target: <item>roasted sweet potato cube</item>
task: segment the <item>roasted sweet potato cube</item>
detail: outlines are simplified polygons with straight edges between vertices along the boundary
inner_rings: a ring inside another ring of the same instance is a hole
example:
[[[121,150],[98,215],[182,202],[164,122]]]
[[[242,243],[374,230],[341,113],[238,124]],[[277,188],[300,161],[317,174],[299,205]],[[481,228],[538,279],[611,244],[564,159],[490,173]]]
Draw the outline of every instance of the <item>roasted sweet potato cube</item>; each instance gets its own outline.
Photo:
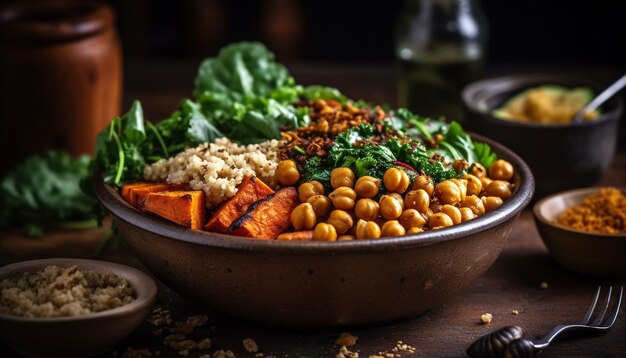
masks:
[[[295,188],[291,187],[286,187],[252,205],[244,215],[234,222],[228,230],[229,233],[234,235],[262,239],[274,239],[290,226],[290,216],[291,212],[299,203],[298,194]]]
[[[137,183],[124,184],[120,190],[120,195],[126,202],[130,203],[131,199],[131,190],[143,187],[152,186],[156,184],[152,182],[135,182]]]
[[[148,194],[153,193],[169,191],[175,191],[185,189],[185,185],[165,184],[154,184],[146,186],[140,186],[135,188],[131,188],[129,193],[130,198],[129,203],[133,206],[141,209],[143,205],[141,205],[146,198]]]
[[[202,191],[170,191],[166,192],[149,193],[141,204],[144,211],[154,214],[178,224],[197,230],[201,229],[204,223],[206,204],[205,193]]]
[[[236,194],[221,205],[211,217],[205,226],[204,230],[216,232],[222,232],[229,228],[231,224],[246,213],[250,206],[259,200],[275,192],[259,179],[251,176],[245,176],[242,182],[239,186]]]

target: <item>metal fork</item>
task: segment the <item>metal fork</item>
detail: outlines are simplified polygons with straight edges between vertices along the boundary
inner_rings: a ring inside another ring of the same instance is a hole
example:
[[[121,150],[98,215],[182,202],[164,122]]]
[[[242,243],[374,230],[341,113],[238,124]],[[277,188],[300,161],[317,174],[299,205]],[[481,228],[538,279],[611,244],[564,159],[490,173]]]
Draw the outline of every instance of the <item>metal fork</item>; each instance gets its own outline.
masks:
[[[587,312],[579,324],[563,324],[555,326],[547,335],[535,340],[521,338],[523,331],[520,327],[512,326],[502,328],[482,337],[468,348],[467,353],[470,357],[494,357],[503,356],[507,358],[516,358],[531,357],[540,351],[547,348],[556,337],[564,332],[579,331],[606,332],[614,325],[620,310],[624,289],[622,285],[613,295],[613,287],[609,287],[605,302],[598,307],[598,302],[603,287],[599,286]],[[608,308],[612,309],[607,317]]]

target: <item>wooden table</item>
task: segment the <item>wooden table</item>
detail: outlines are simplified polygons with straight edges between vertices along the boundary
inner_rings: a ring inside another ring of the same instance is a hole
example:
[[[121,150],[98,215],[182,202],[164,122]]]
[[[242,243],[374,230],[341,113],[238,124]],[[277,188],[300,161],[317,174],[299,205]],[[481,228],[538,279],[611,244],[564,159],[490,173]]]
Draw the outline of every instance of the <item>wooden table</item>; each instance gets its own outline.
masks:
[[[404,357],[459,357],[474,339],[491,330],[506,325],[519,325],[525,328],[529,336],[542,335],[557,323],[574,322],[580,319],[590,302],[596,287],[602,283],[625,284],[625,280],[611,282],[582,276],[562,269],[548,254],[536,230],[530,211],[526,209],[514,227],[506,247],[494,265],[463,295],[412,320],[369,327],[352,327],[311,331],[300,331],[271,327],[227,316],[191,302],[160,285],[158,306],[170,310],[175,322],[197,314],[208,315],[208,325],[196,329],[191,338],[197,341],[208,336],[212,341],[212,348],[204,351],[196,350],[189,353],[193,357],[223,349],[232,351],[239,356],[253,356],[244,349],[242,342],[246,337],[254,339],[263,353],[280,357],[334,357],[340,349],[333,342],[343,330],[359,337],[357,345],[349,348],[364,357],[381,352],[391,352],[399,341],[416,348],[415,354],[404,351],[392,352]],[[149,119],[158,119],[167,116],[186,93],[190,93],[196,65],[131,65],[127,67],[126,104],[136,98],[141,99]],[[394,103],[394,88],[393,71],[388,68],[362,66],[349,68],[314,66],[295,66],[294,76],[304,83],[323,83],[340,87],[351,96],[368,99],[372,101]],[[543,353],[542,357],[626,357],[626,309],[622,309],[622,313],[612,330],[603,335],[561,342]],[[136,349],[148,349],[165,357],[180,357],[177,351],[164,346],[162,342],[165,334],[155,337],[152,324],[146,323],[116,347],[115,352],[103,356],[120,355],[129,347]],[[603,183],[607,185],[624,185],[626,181],[626,151],[621,149]],[[139,265],[129,252],[120,251],[107,255],[105,259]],[[0,357],[18,356],[5,344],[0,343]],[[494,319],[490,325],[480,324],[480,316],[484,313],[491,313]],[[0,246],[1,261],[14,261],[5,247]],[[49,250],[48,255],[61,256],[68,248],[62,248]],[[85,251],[74,256],[88,256],[92,251]],[[97,234],[92,231],[83,233],[86,238]],[[541,288],[542,281],[548,284],[548,288]],[[9,235],[2,233],[0,241]],[[612,75],[606,74],[606,82]]]

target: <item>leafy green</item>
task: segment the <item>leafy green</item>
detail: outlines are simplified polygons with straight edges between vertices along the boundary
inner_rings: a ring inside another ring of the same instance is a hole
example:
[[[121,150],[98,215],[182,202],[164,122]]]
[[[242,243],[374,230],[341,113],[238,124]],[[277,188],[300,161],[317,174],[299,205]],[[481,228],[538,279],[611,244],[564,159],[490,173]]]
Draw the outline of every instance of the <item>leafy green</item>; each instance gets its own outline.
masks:
[[[433,141],[437,135],[441,135],[443,139],[436,141],[436,147],[427,149],[430,155],[436,153],[440,155],[448,162],[452,162],[456,160],[463,159],[471,164],[478,162],[487,168],[497,159],[497,155],[492,152],[489,144],[473,141],[458,122],[454,121],[450,123],[418,116],[403,108],[394,111],[391,120],[405,123],[401,129],[407,135],[414,138],[421,138],[428,141]],[[395,127],[400,127],[396,122]]]
[[[134,181],[143,178],[143,169],[146,161],[142,151],[142,147],[146,141],[147,137],[144,124],[143,111],[140,103],[136,100],[131,107],[130,111],[120,117],[116,117],[111,123],[108,128],[101,132],[96,139],[96,162],[100,168],[104,169],[105,173],[105,182],[111,184],[120,185],[125,182]]]
[[[175,155],[185,149],[206,142],[212,142],[221,136],[245,144],[280,138],[281,129],[301,127],[308,124],[310,120],[307,107],[297,108],[293,105],[301,99],[312,100],[322,98],[331,98],[345,103],[345,97],[336,89],[319,86],[304,87],[297,85],[285,67],[274,60],[274,55],[260,43],[243,42],[228,46],[221,50],[217,57],[206,59],[200,66],[195,82],[195,99],[184,99],[171,116],[155,124],[145,121],[140,103],[136,100],[127,113],[114,119],[109,127],[98,136],[96,147],[96,158],[97,168],[105,172],[105,182],[120,186],[127,182],[140,180],[143,175],[144,166],[160,159]]]
[[[366,141],[374,136],[374,128],[370,125],[362,124],[357,127],[352,128],[336,136],[334,144],[330,147],[327,157],[323,159],[317,157],[309,158],[304,167],[305,180],[318,180],[325,183],[329,176],[330,169],[338,167],[349,167],[354,170],[357,177],[368,175],[379,178],[383,177],[385,171],[391,167],[396,167],[406,171],[410,168],[411,175],[422,173],[430,175],[436,183],[459,175],[454,169],[444,166],[440,161],[431,161],[431,156],[420,142],[410,140],[401,144],[400,139],[394,138],[384,140],[378,143]],[[331,168],[326,171],[322,168]]]
[[[224,47],[216,58],[205,59],[200,66],[195,82],[195,96],[199,98],[205,91],[225,94],[233,101],[243,103],[247,97],[267,97],[276,89],[282,87],[295,87],[295,81],[284,66],[274,61],[274,55],[263,44],[252,42],[240,42]]]
[[[49,151],[28,158],[0,180],[0,228],[22,227],[29,236],[41,236],[45,228],[63,225],[69,221],[81,221],[88,220],[88,226],[93,226],[92,218],[92,210],[95,200],[81,191],[79,183],[81,179],[89,173],[90,158],[86,155],[74,159],[64,152]]]

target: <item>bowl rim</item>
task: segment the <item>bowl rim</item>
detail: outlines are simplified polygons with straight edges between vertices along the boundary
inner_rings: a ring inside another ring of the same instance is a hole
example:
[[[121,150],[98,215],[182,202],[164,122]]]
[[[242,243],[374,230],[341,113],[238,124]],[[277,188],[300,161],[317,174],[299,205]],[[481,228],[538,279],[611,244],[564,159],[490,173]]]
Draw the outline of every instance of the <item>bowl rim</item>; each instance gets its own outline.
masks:
[[[63,267],[67,267],[73,265],[78,265],[79,269],[93,271],[102,273],[105,272],[115,274],[127,280],[137,295],[133,301],[125,305],[111,309],[94,313],[75,316],[47,317],[26,317],[0,313],[0,321],[7,321],[23,323],[44,324],[55,324],[69,322],[79,322],[96,320],[106,318],[117,318],[143,309],[153,304],[157,294],[157,286],[155,281],[147,274],[139,270],[132,267],[116,263],[104,261],[72,258],[51,258],[47,259],[42,259],[23,261],[7,265],[0,267],[0,280],[15,277],[17,271],[24,273],[29,272],[29,268],[40,270],[46,266],[55,265]],[[139,282],[144,288],[140,291],[136,290]]]
[[[500,207],[475,219],[443,229],[399,237],[390,237],[373,240],[362,240],[327,242],[297,242],[248,238],[218,233],[192,230],[142,213],[124,201],[115,188],[104,183],[103,179],[96,180],[94,189],[99,200],[106,209],[120,220],[128,224],[156,235],[166,237],[171,240],[222,249],[274,253],[305,254],[320,253],[331,254],[394,251],[440,243],[466,237],[496,226],[517,216],[531,201],[535,185],[533,176],[527,164],[518,156],[503,145],[479,135],[469,132],[472,138],[488,144],[502,158],[510,161],[516,169],[515,179],[519,184],[511,197]]]
[[[615,96],[609,100],[615,104],[615,108],[608,112],[602,112],[597,119],[590,121],[585,121],[578,123],[556,124],[545,124],[521,122],[501,119],[494,117],[492,113],[483,111],[479,106],[483,99],[482,97],[478,98],[485,88],[506,86],[505,91],[511,91],[511,88],[518,88],[512,91],[519,94],[519,87],[524,87],[544,84],[559,84],[559,82],[578,83],[582,86],[592,87],[594,90],[603,89],[603,87],[593,80],[571,75],[563,74],[531,73],[525,74],[506,75],[488,78],[473,82],[464,87],[461,94],[462,100],[467,108],[473,112],[481,115],[480,118],[489,122],[512,127],[520,127],[549,129],[578,128],[583,128],[596,125],[614,119],[618,119],[623,109],[623,102],[619,96]],[[513,85],[508,85],[512,82],[517,82]]]
[[[621,239],[626,239],[626,233],[622,234],[611,234],[591,232],[576,230],[572,228],[552,222],[545,217],[541,212],[541,208],[550,201],[562,197],[577,194],[584,194],[589,195],[597,192],[601,189],[608,186],[595,186],[593,187],[589,187],[573,189],[560,192],[549,195],[536,202],[533,207],[533,216],[544,225],[563,231],[583,237],[592,238],[598,238],[598,237],[610,239],[616,238]],[[624,193],[626,193],[626,187],[612,186],[620,190]]]

